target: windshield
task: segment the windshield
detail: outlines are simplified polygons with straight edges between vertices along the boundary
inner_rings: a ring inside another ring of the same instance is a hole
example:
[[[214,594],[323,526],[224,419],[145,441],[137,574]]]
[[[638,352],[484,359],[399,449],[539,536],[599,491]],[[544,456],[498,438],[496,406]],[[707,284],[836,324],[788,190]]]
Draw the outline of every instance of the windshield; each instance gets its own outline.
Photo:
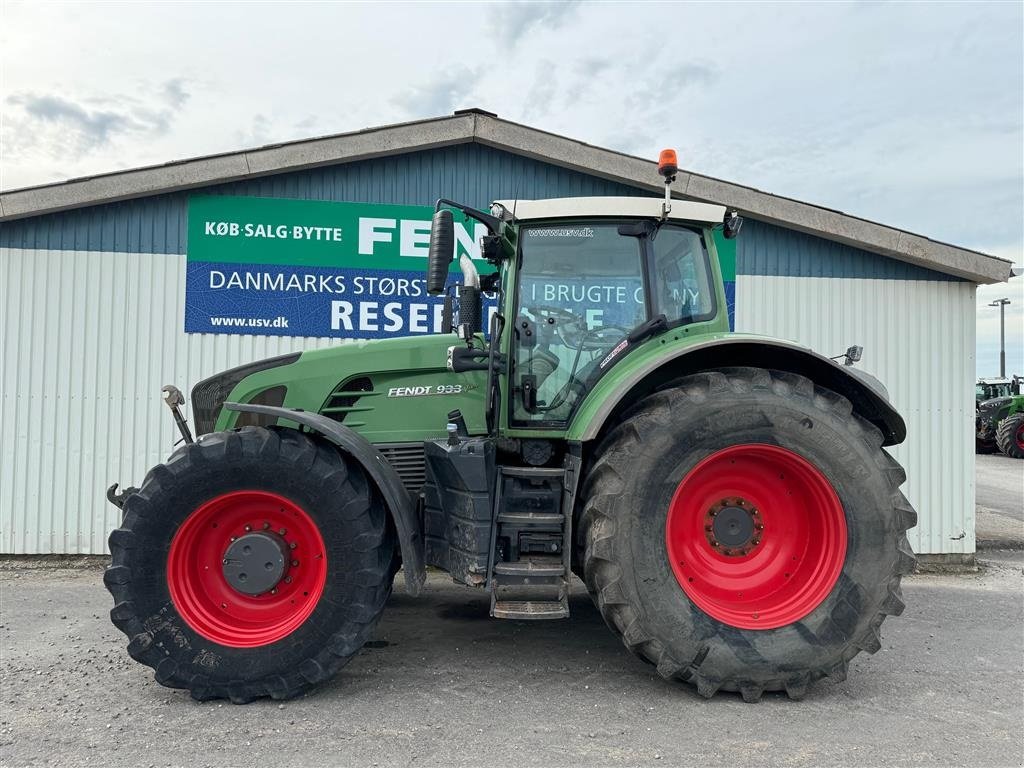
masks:
[[[699,232],[679,226],[601,221],[540,225],[522,229],[517,313],[515,322],[512,383],[512,419],[514,423],[565,422],[601,373],[600,364],[614,350],[621,352],[628,334],[651,317],[664,313],[670,327],[714,317],[715,303],[707,252]]]
[[[522,230],[522,258],[519,283],[519,307],[516,320],[515,382],[513,416],[515,420],[565,421],[584,390],[584,383],[600,359],[634,327],[647,318],[640,244],[637,238],[619,235],[617,224],[598,223],[586,224],[575,223],[571,226],[549,225]]]

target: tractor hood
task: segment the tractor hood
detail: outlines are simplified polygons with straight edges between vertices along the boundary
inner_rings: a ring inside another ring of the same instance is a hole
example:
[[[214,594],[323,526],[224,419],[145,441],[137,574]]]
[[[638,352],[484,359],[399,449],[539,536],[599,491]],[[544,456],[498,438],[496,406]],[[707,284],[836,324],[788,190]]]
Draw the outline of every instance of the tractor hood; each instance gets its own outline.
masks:
[[[197,435],[257,422],[253,416],[224,410],[224,402],[252,403],[297,408],[322,413],[364,433],[373,432],[369,439],[395,441],[423,439],[426,435],[443,435],[447,411],[465,404],[451,404],[462,395],[479,396],[481,404],[474,409],[482,415],[482,386],[477,377],[447,371],[447,348],[462,343],[453,335],[425,335],[382,340],[354,341],[327,348],[271,358],[229,370],[199,382],[192,390],[193,417]]]
[[[977,412],[982,415],[994,412],[1010,404],[1014,398],[1010,396],[1002,396],[978,402],[976,406]]]

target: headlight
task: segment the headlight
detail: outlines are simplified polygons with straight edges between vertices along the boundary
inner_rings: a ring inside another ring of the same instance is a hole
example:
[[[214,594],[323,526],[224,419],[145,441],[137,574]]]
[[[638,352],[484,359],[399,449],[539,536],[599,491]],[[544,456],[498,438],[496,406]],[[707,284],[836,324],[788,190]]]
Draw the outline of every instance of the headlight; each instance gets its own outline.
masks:
[[[197,436],[212,432],[224,402],[233,390],[244,378],[255,373],[293,363],[299,359],[301,353],[294,353],[263,360],[231,369],[197,383],[193,388],[191,394],[193,422]]]

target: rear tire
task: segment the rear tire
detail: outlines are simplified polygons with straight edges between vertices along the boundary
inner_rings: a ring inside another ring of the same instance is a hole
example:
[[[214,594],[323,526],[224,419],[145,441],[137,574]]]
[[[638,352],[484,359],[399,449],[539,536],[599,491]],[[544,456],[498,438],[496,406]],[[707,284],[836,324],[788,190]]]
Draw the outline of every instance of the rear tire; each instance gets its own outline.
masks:
[[[994,439],[990,440],[984,440],[976,437],[976,454],[989,454],[997,452],[999,450],[996,442]]]
[[[1011,458],[1024,459],[1024,412],[1019,412],[1005,418],[999,422],[996,431],[996,443],[1000,451]]]
[[[585,580],[607,622],[632,652],[655,666],[663,678],[687,680],[706,698],[721,690],[740,692],[745,700],[756,701],[764,691],[785,690],[791,698],[802,698],[809,684],[822,677],[845,678],[848,663],[859,651],[876,652],[880,646],[879,628],[886,615],[898,615],[904,609],[899,581],[916,566],[905,532],[916,524],[916,514],[899,490],[906,474],[883,449],[881,432],[854,413],[848,400],[796,374],[738,367],[689,376],[639,402],[605,438],[586,477],[580,526]],[[746,543],[725,552],[710,525],[728,499],[731,515],[750,510]],[[801,561],[789,569],[775,554],[794,545]],[[752,592],[724,590],[738,574]],[[754,475],[766,466],[786,479]],[[750,465],[741,474],[730,470],[730,462]],[[695,507],[712,498],[705,519]]]
[[[227,698],[241,704],[260,697],[290,699],[332,676],[358,652],[373,631],[390,593],[394,540],[383,502],[361,468],[329,445],[293,430],[247,427],[237,431],[214,433],[182,448],[148,473],[140,489],[126,500],[122,525],[109,536],[113,562],[103,578],[115,601],[111,619],[129,638],[128,653],[136,660],[155,669],[155,680],[168,687],[188,689],[195,699]],[[232,542],[246,543],[252,530],[274,536],[283,567],[279,580],[258,594],[246,594],[233,587],[222,567]]]

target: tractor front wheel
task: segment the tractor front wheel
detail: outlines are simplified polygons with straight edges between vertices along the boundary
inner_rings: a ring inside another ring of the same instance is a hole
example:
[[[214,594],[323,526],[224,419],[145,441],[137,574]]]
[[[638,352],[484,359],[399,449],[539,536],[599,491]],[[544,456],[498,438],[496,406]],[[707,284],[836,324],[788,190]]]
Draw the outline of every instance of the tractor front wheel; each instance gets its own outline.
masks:
[[[898,489],[906,475],[883,449],[881,432],[852,412],[850,402],[796,374],[740,367],[689,376],[639,402],[604,439],[585,481],[581,529],[585,580],[607,622],[635,654],[655,665],[662,676],[692,682],[704,697],[721,690],[740,692],[745,700],[757,700],[764,691],[785,690],[792,698],[802,698],[810,682],[823,677],[844,678],[850,659],[862,650],[872,653],[880,647],[879,628],[885,616],[902,612],[900,577],[912,571],[915,562],[905,532],[916,523],[916,514]]]
[[[383,502],[361,468],[330,446],[292,429],[247,428],[209,435],[176,451],[169,460],[150,471],[138,492],[125,500],[123,525],[110,535],[112,562],[103,579],[116,601],[110,618],[129,637],[128,654],[154,669],[157,682],[170,687],[188,689],[196,699],[225,698],[240,704],[259,697],[290,698],[329,678],[363,646],[378,620],[390,592],[394,542]]]
[[[1006,417],[1000,421],[996,430],[996,443],[1000,451],[1011,458],[1024,459],[1024,412],[1019,412]]]

